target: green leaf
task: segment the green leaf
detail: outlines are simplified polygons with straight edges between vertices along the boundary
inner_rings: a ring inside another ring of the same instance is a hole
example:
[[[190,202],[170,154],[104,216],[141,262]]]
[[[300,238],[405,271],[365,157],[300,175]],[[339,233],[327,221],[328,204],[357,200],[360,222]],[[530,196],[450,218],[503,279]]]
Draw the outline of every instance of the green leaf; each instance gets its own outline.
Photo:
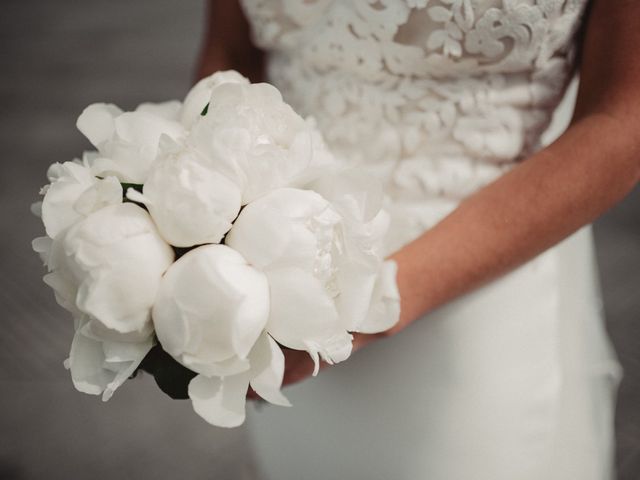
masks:
[[[173,399],[188,399],[188,384],[197,374],[179,363],[172,357],[168,353],[163,350],[160,344],[156,344],[149,352],[143,360],[138,368],[140,370],[145,371],[153,375],[158,386],[163,392]]]
[[[199,246],[187,247],[176,247],[172,246],[173,252],[174,250],[175,260],[177,260],[190,251],[198,247]]]
[[[202,111],[200,115],[202,116],[206,116],[208,112],[209,104],[210,103],[207,103]]]
[[[126,193],[129,188],[133,189],[141,193],[143,192],[143,184],[138,184],[121,182],[123,197],[122,199],[124,203],[132,203],[148,211],[147,206],[141,203],[132,200],[127,197]]]
[[[131,183],[121,182],[122,190],[123,188],[123,193],[126,194],[126,191],[130,188],[131,188],[141,193],[142,193],[143,189],[143,184],[139,184]]]

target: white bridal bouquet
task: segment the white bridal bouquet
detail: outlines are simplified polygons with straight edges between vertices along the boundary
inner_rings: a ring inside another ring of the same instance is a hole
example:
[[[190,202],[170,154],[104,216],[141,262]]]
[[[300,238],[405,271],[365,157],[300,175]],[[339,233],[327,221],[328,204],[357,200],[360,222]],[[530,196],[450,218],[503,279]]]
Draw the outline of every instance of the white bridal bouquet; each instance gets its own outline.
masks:
[[[389,226],[380,186],[356,169],[340,169],[311,118],[303,119],[286,104],[276,88],[266,83],[253,84],[235,71],[224,71],[201,80],[182,102],[146,103],[127,113],[112,104],[92,104],[78,117],[77,126],[96,148],[77,160],[50,166],[43,200],[33,206],[43,221],[47,235],[32,242],[49,271],[43,279],[54,291],[58,303],[74,315],[75,333],[66,365],[77,390],[109,399],[116,389],[139,370],[151,373],[162,390],[175,398],[190,398],[197,413],[214,426],[233,427],[244,422],[247,388],[275,405],[290,405],[281,391],[284,368],[283,348],[307,351],[318,367],[320,359],[332,365],[350,357],[353,332],[375,333],[392,327],[399,317],[399,299],[395,281],[395,264],[382,259],[382,243]]]

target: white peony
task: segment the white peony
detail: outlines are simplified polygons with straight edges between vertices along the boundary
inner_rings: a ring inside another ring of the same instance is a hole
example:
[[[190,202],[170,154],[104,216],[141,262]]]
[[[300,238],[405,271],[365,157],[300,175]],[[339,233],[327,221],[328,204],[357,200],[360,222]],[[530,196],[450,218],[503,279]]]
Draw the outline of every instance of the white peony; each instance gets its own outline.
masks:
[[[366,315],[365,320],[358,325],[357,331],[371,334],[385,331],[391,328],[398,322],[400,314],[400,296],[397,284],[397,264],[393,261],[384,261],[380,267],[371,296],[371,300]]]
[[[390,301],[391,294],[378,282],[382,261],[375,253],[376,241],[367,246],[368,250],[355,249],[355,245],[365,245],[363,231],[367,231],[367,224],[340,214],[337,208],[316,192],[287,188],[271,191],[245,207],[226,238],[226,244],[237,250],[253,265],[268,274],[271,295],[271,309],[267,330],[278,342],[290,348],[308,351],[318,366],[319,356],[329,363],[341,362],[350,355],[352,338],[348,331],[371,331],[374,327],[367,325],[375,288],[379,291],[380,301]],[[394,324],[398,317],[393,318],[393,310],[376,307],[376,325]],[[369,225],[369,232],[379,229],[371,238],[383,238],[384,225],[377,228]],[[387,322],[380,318],[386,310],[391,316]],[[370,222],[378,222],[380,215],[375,215]]]
[[[148,213],[132,203],[123,203],[102,208],[75,224],[54,240],[48,264],[49,272],[43,279],[54,289],[59,303],[73,313],[75,317],[86,316],[106,329],[125,334],[151,332],[151,310],[162,276],[174,259],[173,251],[159,235]]]
[[[251,84],[236,82],[223,82],[212,89],[207,114],[194,123],[187,142],[207,155],[216,167],[241,187],[243,192],[242,203],[246,204],[273,189],[285,186],[302,186],[334,166],[335,161],[328,150],[312,119],[305,120],[297,114],[282,99],[280,92],[273,86],[265,83]]]
[[[116,389],[133,373],[153,345],[153,332],[150,320],[150,311],[163,273],[173,261],[173,250],[160,238],[146,211],[132,204],[121,203],[104,207],[78,221],[51,240],[45,241],[47,237],[33,241],[36,251],[45,251],[49,272],[44,279],[54,290],[58,303],[72,313],[76,324],[76,330],[67,364],[74,384],[79,391],[91,394],[102,394],[104,400],[108,400]]]
[[[63,231],[91,213],[106,206],[121,203],[123,192],[119,181],[114,177],[99,179],[93,176],[87,165],[79,162],[66,162],[62,164],[56,163],[50,166],[47,174],[50,184],[44,187],[41,192],[44,196],[41,208],[41,216],[48,236],[54,238]]]
[[[341,224],[344,253],[349,260],[349,268],[342,268],[337,273],[341,294],[337,301],[337,306],[343,317],[351,319],[349,330],[364,333],[376,333],[389,329],[398,321],[400,310],[400,300],[396,280],[397,267],[393,261],[383,261],[390,222],[390,217],[382,207],[384,198],[382,188],[379,181],[357,168],[353,168],[322,177],[310,186],[328,200],[344,219]]]
[[[279,405],[290,404],[280,392],[284,369],[284,356],[275,342],[263,332],[269,313],[269,287],[266,276],[247,264],[239,253],[224,245],[207,245],[188,252],[170,267],[163,280],[153,311],[153,319],[157,337],[164,349],[179,362],[198,374],[190,383],[188,389],[195,411],[210,423],[225,427],[233,427],[243,423],[245,399],[249,384],[266,400]]]
[[[247,356],[266,325],[269,313],[269,288],[266,276],[249,265],[238,252],[224,245],[206,245],[189,251],[171,266],[163,278],[153,309],[153,320],[157,336],[164,349],[179,362],[195,372],[207,375],[226,375],[249,369]]]
[[[89,156],[93,174],[101,177],[113,175],[123,182],[141,184],[145,181],[149,170],[158,153],[159,140],[163,134],[177,141],[185,137],[185,129],[177,119],[179,104],[175,102],[168,102],[164,104],[143,104],[134,112],[124,112],[115,105],[99,103],[91,105],[84,110],[77,120],[77,127],[89,140],[97,148],[98,152]]]
[[[163,238],[170,244],[177,247],[187,247],[211,243],[219,243],[231,226],[231,222],[236,218],[240,209],[241,193],[237,185],[226,177],[210,167],[205,158],[194,149],[184,149],[176,145],[165,149],[163,156],[154,163],[143,188],[143,195],[129,189],[128,198],[146,205]]]
[[[246,396],[249,386],[270,403],[290,405],[280,391],[284,373],[284,355],[279,345],[309,352],[318,371],[320,359],[334,364],[350,356],[354,332],[374,333],[388,329],[398,320],[400,307],[394,262],[383,262],[383,244],[390,225],[379,183],[357,169],[340,171],[312,118],[303,119],[283,100],[279,91],[268,83],[252,84],[236,71],[224,71],[199,81],[182,102],[145,103],[128,113],[111,104],[91,104],[78,118],[77,126],[98,150],[85,153],[82,160],[51,165],[48,174],[50,184],[42,189],[44,199],[32,208],[43,220],[47,236],[35,239],[32,245],[49,268],[44,281],[53,288],[58,303],[71,312],[75,321],[75,333],[67,364],[76,389],[108,398],[138,367],[157,340],[171,357],[195,374],[187,389],[195,411],[211,424],[232,428],[244,422]],[[178,261],[171,246],[189,250]],[[160,363],[154,373],[166,373]]]

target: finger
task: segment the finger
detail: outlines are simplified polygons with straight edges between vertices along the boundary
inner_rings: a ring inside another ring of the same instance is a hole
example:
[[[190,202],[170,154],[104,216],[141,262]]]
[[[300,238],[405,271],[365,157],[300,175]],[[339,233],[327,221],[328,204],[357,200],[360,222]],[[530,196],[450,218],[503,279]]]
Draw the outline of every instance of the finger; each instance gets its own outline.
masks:
[[[249,386],[247,393],[247,399],[250,400],[261,400],[261,397],[250,387]]]

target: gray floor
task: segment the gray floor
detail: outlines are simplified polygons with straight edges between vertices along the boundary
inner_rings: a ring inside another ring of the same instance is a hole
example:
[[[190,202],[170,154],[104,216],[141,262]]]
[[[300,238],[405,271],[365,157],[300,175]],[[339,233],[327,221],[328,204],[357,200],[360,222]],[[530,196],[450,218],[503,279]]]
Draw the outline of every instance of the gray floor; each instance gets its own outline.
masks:
[[[108,404],[75,392],[61,363],[67,354],[72,324],[54,301],[51,293],[41,282],[42,269],[28,242],[42,231],[37,220],[28,214],[28,206],[45,180],[44,174],[47,164],[72,158],[88,146],[72,126],[82,108],[93,101],[111,101],[127,108],[145,100],[162,100],[183,95],[189,85],[201,27],[202,2],[139,0],[135,2],[116,2],[105,0],[3,0],[0,18],[0,144],[3,157],[0,168],[0,360],[0,480],[23,479],[147,478],[232,479],[253,478],[242,429],[229,431],[210,428],[198,419],[186,402],[172,402],[159,393],[149,378],[128,383]],[[609,329],[626,371],[620,394],[617,422],[619,479],[640,479],[640,321],[640,191],[596,223],[596,232]]]

